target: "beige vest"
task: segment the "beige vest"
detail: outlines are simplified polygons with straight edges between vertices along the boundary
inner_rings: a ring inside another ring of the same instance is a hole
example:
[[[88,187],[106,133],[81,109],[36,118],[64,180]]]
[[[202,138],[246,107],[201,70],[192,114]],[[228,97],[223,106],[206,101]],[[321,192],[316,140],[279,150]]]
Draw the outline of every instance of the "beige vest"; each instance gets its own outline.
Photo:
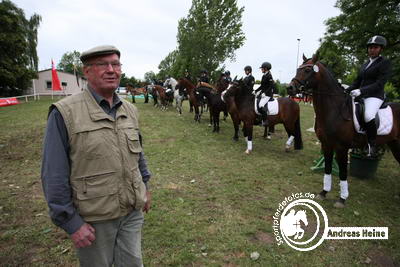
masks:
[[[70,182],[72,187],[74,204],[81,216],[89,222],[112,219],[124,216],[134,209],[142,209],[146,200],[146,189],[141,177],[138,165],[139,154],[142,150],[139,140],[139,128],[136,108],[131,104],[123,100],[123,104],[118,108],[115,120],[105,113],[88,90],[85,90],[79,94],[67,97],[54,104],[60,112],[64,120],[68,132],[70,148],[70,165],[71,169]]]

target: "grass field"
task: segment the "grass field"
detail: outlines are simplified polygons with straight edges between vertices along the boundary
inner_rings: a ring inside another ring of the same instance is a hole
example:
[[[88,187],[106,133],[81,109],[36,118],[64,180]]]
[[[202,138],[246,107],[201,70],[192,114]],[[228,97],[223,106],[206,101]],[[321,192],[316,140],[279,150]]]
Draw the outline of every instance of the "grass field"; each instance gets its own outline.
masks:
[[[319,157],[320,148],[314,133],[305,130],[313,126],[313,107],[301,105],[301,119],[304,149],[300,151],[283,152],[286,138],[282,125],[276,126],[276,132],[271,141],[262,140],[263,129],[256,126],[252,155],[244,155],[245,145],[242,136],[239,142],[232,142],[233,128],[230,119],[221,123],[221,132],[215,135],[208,126],[208,113],[204,114],[201,124],[194,123],[185,100],[183,116],[177,116],[175,110],[161,111],[140,99],[136,105],[140,112],[141,131],[144,137],[144,148],[149,167],[153,175],[151,182],[153,200],[152,211],[146,215],[143,238],[143,253],[145,266],[347,266],[361,265],[400,266],[400,178],[399,165],[388,152],[380,163],[376,179],[367,180],[349,178],[350,195],[346,209],[333,209],[333,202],[339,195],[338,177],[334,177],[333,190],[326,201],[320,202],[329,217],[329,226],[389,226],[389,240],[326,240],[315,250],[307,252],[296,251],[285,244],[278,247],[272,230],[273,215],[281,202],[293,193],[318,193],[322,187],[322,174],[310,171],[314,160]],[[67,235],[51,223],[42,191],[40,179],[41,149],[48,107],[52,102],[50,98],[0,109],[0,266],[77,266],[75,252]],[[252,260],[250,255],[253,251],[261,254],[257,260]]]

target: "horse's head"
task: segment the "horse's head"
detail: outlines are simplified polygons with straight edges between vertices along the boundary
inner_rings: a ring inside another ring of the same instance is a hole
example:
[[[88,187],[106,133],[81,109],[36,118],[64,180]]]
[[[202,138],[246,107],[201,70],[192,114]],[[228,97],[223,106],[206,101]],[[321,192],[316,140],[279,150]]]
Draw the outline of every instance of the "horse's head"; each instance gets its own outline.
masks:
[[[300,210],[296,212],[296,215],[295,215],[297,219],[303,221],[303,222],[307,227],[308,223],[307,217],[306,215],[306,211],[304,210]]]
[[[308,59],[303,55],[303,63],[298,68],[295,76],[292,80],[287,88],[288,94],[293,96],[299,93],[303,93],[312,94],[312,90],[316,85],[317,81],[320,77],[320,69],[321,65],[318,61],[318,53],[313,55],[312,59]]]

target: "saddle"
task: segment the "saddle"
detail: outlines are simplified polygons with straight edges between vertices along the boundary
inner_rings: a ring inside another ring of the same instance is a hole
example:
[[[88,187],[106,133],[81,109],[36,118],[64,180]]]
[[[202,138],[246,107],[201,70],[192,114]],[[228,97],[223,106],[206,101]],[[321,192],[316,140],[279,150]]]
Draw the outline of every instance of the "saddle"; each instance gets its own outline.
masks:
[[[165,90],[165,93],[167,97],[169,97],[173,96],[174,93],[172,89],[169,88]]]
[[[265,107],[267,107],[268,113],[268,115],[277,115],[279,112],[279,107],[277,99],[272,98],[268,96],[265,96],[257,94],[255,98],[255,112],[257,115],[261,115],[262,114],[261,109]]]
[[[390,133],[392,129],[393,125],[393,115],[391,107],[388,104],[386,99],[382,104],[378,112],[375,117],[375,121],[378,135],[386,135]],[[365,108],[364,99],[361,98],[356,101],[353,100],[353,119],[355,128],[358,133],[365,134],[366,130],[366,124],[364,120],[364,116]]]

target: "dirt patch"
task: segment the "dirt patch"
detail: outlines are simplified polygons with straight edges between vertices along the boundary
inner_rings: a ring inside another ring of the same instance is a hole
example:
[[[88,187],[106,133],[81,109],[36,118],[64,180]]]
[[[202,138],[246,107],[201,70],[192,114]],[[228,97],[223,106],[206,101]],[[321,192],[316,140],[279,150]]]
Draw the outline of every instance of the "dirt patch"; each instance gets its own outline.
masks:
[[[391,256],[389,256],[389,254],[379,249],[373,249],[368,252],[366,262],[367,262],[372,266],[392,267],[396,266]]]
[[[155,143],[166,143],[175,142],[176,140],[176,138],[174,137],[168,137],[170,138],[158,139],[153,139],[149,140],[150,142]]]
[[[275,238],[273,234],[264,232],[257,232],[250,240],[253,242],[255,242],[263,244],[271,244],[275,243]]]

